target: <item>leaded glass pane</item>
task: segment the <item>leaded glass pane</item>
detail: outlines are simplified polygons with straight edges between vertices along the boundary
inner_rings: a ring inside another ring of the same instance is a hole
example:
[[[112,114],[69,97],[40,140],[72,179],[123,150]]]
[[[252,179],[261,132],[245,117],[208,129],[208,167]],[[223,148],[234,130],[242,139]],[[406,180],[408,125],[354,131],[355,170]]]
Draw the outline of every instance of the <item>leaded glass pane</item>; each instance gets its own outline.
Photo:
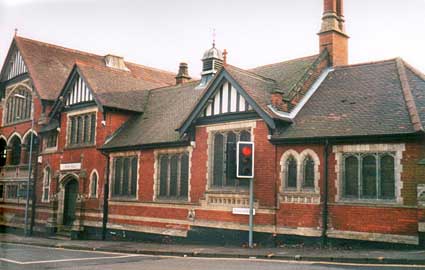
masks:
[[[395,197],[395,164],[394,159],[395,158],[390,155],[386,155],[381,157],[381,173],[380,177],[381,181],[380,194],[381,198],[386,199],[394,199]]]
[[[167,196],[167,187],[168,169],[168,156],[166,155],[161,155],[160,158],[160,183],[159,196]]]
[[[178,157],[177,155],[173,155],[171,158],[170,163],[170,187],[169,196],[173,197],[177,196],[178,186]]]
[[[188,185],[189,165],[189,158],[187,154],[183,154],[181,158],[181,175],[180,186],[181,184],[180,191],[180,196],[186,198],[188,197]]]
[[[224,155],[224,138],[222,134],[218,133],[214,135],[214,146],[213,167],[213,186],[219,187],[223,186],[224,160],[223,161]]]
[[[297,188],[297,163],[294,157],[291,156],[287,161],[287,187],[290,188]]]
[[[309,156],[304,160],[303,167],[304,165],[303,172],[304,172],[303,187],[308,188],[314,188],[314,163],[313,159]]]
[[[226,186],[233,187],[235,186],[236,174],[236,143],[237,141],[236,134],[230,131],[227,135],[227,140],[226,151],[227,157],[226,155],[227,160],[227,173]]]
[[[376,184],[377,178],[376,157],[373,155],[369,155],[362,158],[362,197],[369,198],[376,198],[377,192],[376,188],[377,188]]]
[[[137,171],[138,159],[137,157],[133,157],[131,160],[131,179],[130,188],[131,192],[129,193],[134,196],[135,196],[137,191]]]
[[[345,158],[344,177],[344,196],[349,197],[357,197],[358,195],[358,180],[359,176],[358,171],[358,165],[359,167],[358,158],[355,156],[350,156]]]

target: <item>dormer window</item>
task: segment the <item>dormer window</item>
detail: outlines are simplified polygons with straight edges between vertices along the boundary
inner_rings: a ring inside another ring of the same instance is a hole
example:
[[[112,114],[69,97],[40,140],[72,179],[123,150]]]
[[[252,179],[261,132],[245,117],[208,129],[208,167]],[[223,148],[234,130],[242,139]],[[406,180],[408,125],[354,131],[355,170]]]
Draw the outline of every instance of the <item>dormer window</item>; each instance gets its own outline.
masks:
[[[125,71],[129,71],[130,70],[126,67],[125,62],[123,57],[117,56],[110,54],[109,54],[104,57],[105,65],[108,67]]]

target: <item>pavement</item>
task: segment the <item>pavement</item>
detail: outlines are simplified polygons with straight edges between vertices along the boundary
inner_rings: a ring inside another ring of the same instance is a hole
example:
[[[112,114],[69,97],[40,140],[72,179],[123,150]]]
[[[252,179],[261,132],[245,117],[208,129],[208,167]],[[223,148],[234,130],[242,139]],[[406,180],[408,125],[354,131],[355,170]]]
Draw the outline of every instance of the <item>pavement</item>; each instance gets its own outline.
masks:
[[[323,262],[382,264],[419,265],[425,265],[425,249],[369,249],[359,248],[353,249],[331,248],[320,248],[296,246],[289,247],[269,248],[257,247],[252,249],[248,248],[229,246],[215,246],[176,244],[166,244],[141,242],[109,241],[79,240],[71,240],[35,237],[28,237],[7,233],[0,233],[0,243],[6,243],[23,244],[35,246],[61,248],[65,249],[87,251],[98,251],[131,254],[162,255],[184,257],[230,258],[250,258],[276,260]]]

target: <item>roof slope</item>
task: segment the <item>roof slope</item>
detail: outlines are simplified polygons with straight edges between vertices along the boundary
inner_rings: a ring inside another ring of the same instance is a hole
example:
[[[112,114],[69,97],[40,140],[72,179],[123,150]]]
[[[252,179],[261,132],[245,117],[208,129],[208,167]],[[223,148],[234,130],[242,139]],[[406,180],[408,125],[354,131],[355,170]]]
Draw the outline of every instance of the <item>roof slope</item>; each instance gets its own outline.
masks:
[[[293,124],[279,130],[272,138],[277,139],[287,139],[333,137],[402,134],[415,132],[407,106],[397,66],[397,61],[395,59],[386,61],[335,68],[335,71],[331,72],[319,88],[295,118]],[[422,95],[421,103],[425,101]]]
[[[149,99],[144,114],[135,117],[118,131],[112,139],[101,148],[108,149],[118,147],[122,147],[160,143],[175,142],[180,140],[179,134],[176,130],[179,124],[196,102],[203,91],[195,88],[199,84],[199,80],[182,85],[156,89],[149,91]]]
[[[88,84],[97,100],[102,106],[128,110],[142,112],[146,103],[149,92],[147,91],[141,91],[159,87],[157,83],[143,80],[133,76],[130,72],[113,69],[105,67],[93,66],[77,63],[77,66],[81,74]]]
[[[103,56],[87,53],[29,39],[17,36],[14,40],[24,59],[24,61],[34,82],[36,88],[41,98],[47,100],[55,100],[63,87],[73,67],[76,62],[83,63],[93,66],[105,67]],[[168,72],[132,63],[126,62],[126,65],[130,71],[131,76],[145,81],[151,83],[157,87],[161,87],[175,83],[175,74]]]
[[[249,71],[264,77],[272,79],[276,82],[279,88],[286,94],[292,89],[305,73],[317,59],[320,55],[315,55],[291,60],[272,64],[257,67],[249,70]]]

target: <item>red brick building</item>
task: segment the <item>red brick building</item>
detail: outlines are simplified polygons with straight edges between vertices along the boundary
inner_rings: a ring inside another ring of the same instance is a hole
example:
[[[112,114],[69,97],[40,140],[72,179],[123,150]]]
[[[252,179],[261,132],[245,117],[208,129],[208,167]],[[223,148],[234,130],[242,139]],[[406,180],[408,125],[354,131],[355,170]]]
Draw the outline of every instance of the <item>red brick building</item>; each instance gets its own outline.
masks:
[[[214,46],[204,53],[202,77],[199,81],[191,80],[186,65],[181,63],[178,75],[126,62],[122,58],[110,55],[102,57],[15,36],[1,74],[2,116],[0,145],[3,149],[0,185],[0,223],[6,227],[23,227],[24,202],[19,192],[28,177],[28,140],[31,128],[31,119],[35,119],[34,133],[40,138],[35,157],[37,168],[34,172],[36,201],[31,212],[33,230],[44,233],[71,233],[72,237],[91,238],[160,239],[186,241],[247,242],[248,216],[236,214],[235,209],[248,207],[248,184],[246,180],[236,178],[236,142],[253,141],[256,149],[254,191],[255,198],[254,239],[259,242],[270,243],[291,238],[316,239],[325,238],[420,245],[425,233],[425,150],[423,126],[425,122],[425,76],[399,58],[355,65],[348,65],[348,37],[344,29],[343,0],[324,0],[324,12],[319,38],[320,54],[245,70],[227,64],[225,55]]]

